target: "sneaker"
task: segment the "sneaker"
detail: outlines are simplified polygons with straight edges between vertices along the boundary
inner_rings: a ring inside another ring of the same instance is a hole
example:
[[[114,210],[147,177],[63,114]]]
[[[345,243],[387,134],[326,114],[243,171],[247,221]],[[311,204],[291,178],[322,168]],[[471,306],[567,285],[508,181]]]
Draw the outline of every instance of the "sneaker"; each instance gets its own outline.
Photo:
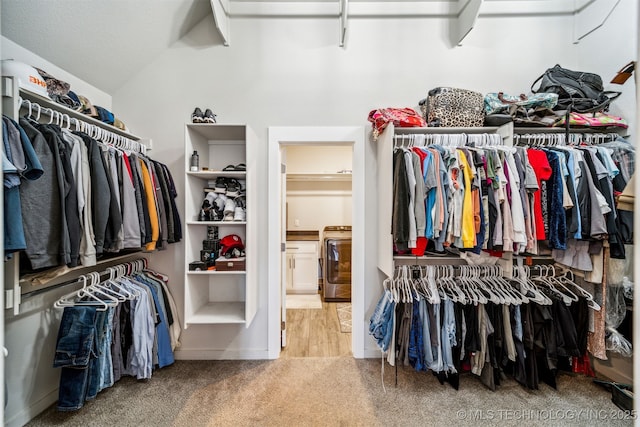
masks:
[[[240,195],[242,191],[242,186],[240,182],[236,179],[231,178],[227,180],[227,187],[226,192],[225,194],[230,197],[235,197],[240,196]]]
[[[233,218],[234,221],[246,221],[246,214],[245,209],[239,206],[238,205],[235,209],[235,210]]]
[[[203,113],[199,107],[196,107],[194,111],[191,116],[191,119],[193,123],[203,123],[205,122],[205,118]]]
[[[222,212],[224,209],[225,204],[227,199],[226,195],[222,194],[217,194],[217,197],[215,198],[213,202],[220,211]]]
[[[216,123],[216,116],[210,109],[206,109],[204,114],[203,117],[203,121],[207,123]]]
[[[205,198],[203,201],[199,215],[198,220],[201,221],[209,221],[210,217],[211,205],[209,200]]]
[[[235,211],[237,206],[233,199],[229,198],[227,198],[224,208],[224,221],[233,221],[234,219]]]
[[[217,196],[217,194],[213,192],[207,192],[205,198],[207,201],[208,199],[209,204],[212,205]]]
[[[245,211],[246,206],[245,197],[243,196],[239,196],[234,199],[236,206],[233,220],[236,221],[246,221],[246,209]]]
[[[225,194],[227,190],[227,179],[223,177],[218,177],[216,180],[214,191],[217,193],[221,194]]]
[[[216,203],[214,203],[211,208],[209,212],[210,212],[210,220],[213,221],[222,221],[224,216],[223,211],[223,209],[219,207]]]

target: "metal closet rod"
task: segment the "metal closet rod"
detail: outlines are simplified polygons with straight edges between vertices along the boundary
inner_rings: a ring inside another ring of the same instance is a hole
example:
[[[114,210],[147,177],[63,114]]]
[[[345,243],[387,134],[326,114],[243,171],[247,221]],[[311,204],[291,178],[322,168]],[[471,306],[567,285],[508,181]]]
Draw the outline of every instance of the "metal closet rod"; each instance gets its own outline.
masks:
[[[533,143],[539,145],[569,145],[584,142],[591,144],[596,143],[602,143],[616,140],[620,135],[613,132],[606,133],[584,132],[571,132],[569,141],[566,140],[566,134],[562,133],[534,133],[514,134],[513,137],[516,145],[522,142],[529,143]]]
[[[87,134],[93,138],[99,140],[104,143],[123,149],[136,151],[145,155],[147,147],[139,142],[115,133],[101,127],[76,118],[71,118],[68,114],[62,113],[51,108],[44,107],[36,102],[20,98],[19,99],[21,107],[28,108],[30,117],[33,117],[33,109],[37,108],[37,114],[36,121],[39,121],[41,113],[49,115],[51,119],[49,123],[55,122],[59,126],[63,127],[66,120],[67,124],[65,128],[70,129],[73,122],[77,128],[75,129]]]
[[[54,289],[81,283],[85,282],[87,277],[85,273],[80,275],[73,279],[67,280],[61,283],[41,288],[21,295],[22,298],[32,297],[39,294],[49,292]],[[99,272],[98,273],[101,279],[105,276],[111,275],[114,268],[120,266],[131,266],[137,262],[141,262],[145,270],[148,266],[148,262],[147,258],[141,257],[132,260],[118,263],[110,266]]]
[[[398,134],[394,135],[394,141],[396,145],[403,145],[407,143],[411,146],[419,146],[435,144],[439,144],[445,146],[477,146],[475,147],[487,146],[504,145],[504,139],[498,133],[480,133],[482,134],[460,132],[453,134],[449,133],[437,134],[428,133],[404,134]]]

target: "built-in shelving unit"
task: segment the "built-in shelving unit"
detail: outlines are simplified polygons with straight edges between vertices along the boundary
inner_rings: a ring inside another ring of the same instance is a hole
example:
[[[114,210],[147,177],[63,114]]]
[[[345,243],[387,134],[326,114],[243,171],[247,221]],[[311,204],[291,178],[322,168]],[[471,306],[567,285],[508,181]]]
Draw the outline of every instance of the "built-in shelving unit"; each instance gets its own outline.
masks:
[[[256,271],[257,259],[255,251],[256,236],[253,230],[255,205],[254,196],[255,185],[253,172],[254,162],[251,147],[256,138],[248,126],[241,124],[186,124],[185,129],[185,197],[185,308],[184,323],[185,329],[194,324],[241,324],[250,325],[256,313],[258,296]],[[205,188],[214,188],[218,178],[232,178],[240,182],[246,193],[246,221],[199,221],[199,215],[205,195]],[[234,234],[239,236],[245,246],[245,269],[228,271],[215,270],[189,271],[188,264],[201,260],[200,252],[203,248],[203,240],[207,239],[207,227],[217,227],[220,239],[227,235]],[[195,150],[199,153],[200,167],[198,171],[190,171],[190,157]],[[243,164],[246,170],[222,170]]]

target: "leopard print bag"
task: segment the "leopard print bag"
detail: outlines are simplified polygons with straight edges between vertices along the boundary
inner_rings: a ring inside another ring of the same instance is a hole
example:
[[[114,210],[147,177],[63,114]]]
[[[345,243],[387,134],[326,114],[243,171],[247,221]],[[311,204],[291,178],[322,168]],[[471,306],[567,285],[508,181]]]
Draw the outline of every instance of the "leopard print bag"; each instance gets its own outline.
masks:
[[[445,87],[438,87],[429,91],[428,97],[419,102],[422,113],[429,127],[482,127],[484,123],[484,96],[480,93],[464,89]]]

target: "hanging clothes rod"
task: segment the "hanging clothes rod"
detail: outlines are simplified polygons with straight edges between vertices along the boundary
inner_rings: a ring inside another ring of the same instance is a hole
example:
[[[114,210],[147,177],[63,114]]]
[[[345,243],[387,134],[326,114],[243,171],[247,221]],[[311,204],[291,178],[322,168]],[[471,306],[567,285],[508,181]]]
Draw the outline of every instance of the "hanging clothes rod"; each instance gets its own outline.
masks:
[[[89,285],[94,285],[100,283],[104,280],[109,279],[113,279],[135,273],[143,270],[147,268],[147,258],[139,258],[127,262],[118,264],[111,266],[100,272],[91,272],[80,275],[77,279],[69,281],[67,285],[83,283],[83,287],[79,290],[74,291],[70,294],[65,295],[61,297],[54,303],[54,307],[58,308],[63,307],[62,303],[71,295],[78,295],[78,292],[82,292]],[[62,284],[59,286],[63,286],[66,284]]]
[[[463,133],[455,134],[432,134],[398,134],[394,135],[394,142],[396,146],[405,146],[409,147],[418,146],[436,145],[452,147],[460,147],[464,146],[471,147],[476,147],[504,145],[504,141],[501,135],[494,133],[470,134]]]
[[[548,133],[514,134],[513,136],[515,145],[522,144],[555,146],[560,145],[577,145],[583,143],[594,145],[613,141],[620,137],[620,135],[616,133],[588,133],[574,132],[569,134],[569,141],[564,133]]]
[[[59,288],[83,283],[87,278],[86,274],[81,274],[75,278],[53,285],[22,294],[21,298],[27,298]],[[102,278],[112,274],[113,269],[119,266],[130,266],[136,263],[142,264],[142,269],[146,269],[148,265],[148,258],[140,257],[125,262],[121,262],[110,266],[96,273]]]
[[[33,117],[35,112],[36,116],[34,117],[36,121],[40,121],[41,114],[47,114],[50,118],[49,124],[53,123],[59,126],[70,130],[73,123],[76,130],[83,132],[95,139],[104,143],[124,150],[135,151],[142,154],[146,154],[147,147],[139,142],[121,135],[117,134],[99,126],[84,121],[79,119],[70,117],[68,114],[62,113],[51,108],[44,107],[36,102],[19,98],[20,106],[28,109],[28,116]]]

